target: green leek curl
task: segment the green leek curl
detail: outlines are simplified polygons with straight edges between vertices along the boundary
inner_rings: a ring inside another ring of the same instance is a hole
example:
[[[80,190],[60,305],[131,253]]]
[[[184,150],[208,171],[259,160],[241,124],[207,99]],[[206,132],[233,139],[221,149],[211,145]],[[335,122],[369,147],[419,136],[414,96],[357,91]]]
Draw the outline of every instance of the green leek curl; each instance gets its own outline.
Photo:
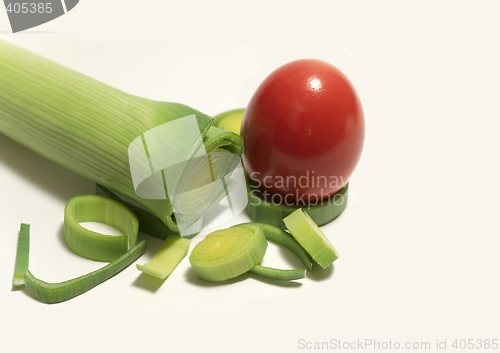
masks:
[[[71,299],[84,293],[107,280],[127,267],[145,252],[147,244],[147,238],[137,243],[138,224],[136,216],[120,203],[100,196],[91,195],[77,197],[70,200],[65,210],[64,238],[71,250],[77,254],[103,261],[102,257],[112,255],[113,260],[105,266],[97,270],[73,279],[57,283],[49,283],[35,277],[29,270],[29,259],[30,225],[22,224],[19,234],[16,260],[13,281],[13,289],[21,289],[25,288],[32,297],[42,302],[50,304],[62,302]],[[118,228],[127,233],[122,236],[107,236],[90,231],[80,226],[77,221],[98,221],[112,225],[118,225]],[[105,243],[107,240],[113,245],[117,245],[116,249],[110,251]]]

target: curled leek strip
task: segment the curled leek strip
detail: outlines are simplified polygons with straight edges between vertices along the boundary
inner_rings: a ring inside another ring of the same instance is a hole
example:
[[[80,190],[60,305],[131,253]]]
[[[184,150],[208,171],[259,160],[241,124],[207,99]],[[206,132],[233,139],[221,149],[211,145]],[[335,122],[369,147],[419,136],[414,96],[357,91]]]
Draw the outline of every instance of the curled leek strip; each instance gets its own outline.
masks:
[[[278,269],[264,266],[260,265],[256,265],[249,271],[252,273],[262,277],[269,278],[274,280],[289,281],[301,279],[305,278],[306,274],[306,269]]]
[[[194,247],[190,255],[189,260],[195,272],[199,278],[209,281],[222,281],[236,277],[247,272],[261,262],[267,248],[268,244],[261,228],[254,226],[246,226],[248,227],[231,228],[215,231],[209,234]]]
[[[119,258],[100,269],[67,281],[56,283],[49,283],[36,278],[28,269],[26,273],[26,288],[30,294],[36,299],[47,304],[59,303],[73,298],[86,292],[109,279],[127,267],[145,252],[147,244],[147,239],[142,240]]]
[[[300,245],[305,249],[315,262],[319,264],[323,269],[329,266],[340,256],[328,238],[311,218],[308,214],[302,211],[302,209],[298,209],[282,220],[287,228]]]
[[[98,247],[104,244],[101,238],[93,234],[89,235],[84,227],[78,227],[73,223],[80,219],[95,221],[104,221],[110,225],[124,224],[118,227],[130,231],[130,248],[121,248],[121,254],[117,250],[114,260],[100,269],[70,280],[58,283],[49,283],[35,277],[28,269],[29,257],[29,245],[30,233],[29,225],[22,224],[19,236],[13,283],[13,288],[25,288],[36,299],[42,302],[51,304],[66,301],[84,293],[107,280],[121,271],[143,254],[147,245],[147,238],[136,244],[137,238],[137,220],[134,215],[119,203],[100,197],[91,195],[79,197],[71,200],[65,210],[65,240],[72,243],[72,250],[78,253],[88,254],[93,248],[100,257],[107,252],[100,252]],[[122,245],[123,241],[119,240],[117,244]],[[100,235],[104,237],[113,238],[115,237]],[[97,213],[99,218],[94,217]],[[120,239],[120,235],[115,238]]]

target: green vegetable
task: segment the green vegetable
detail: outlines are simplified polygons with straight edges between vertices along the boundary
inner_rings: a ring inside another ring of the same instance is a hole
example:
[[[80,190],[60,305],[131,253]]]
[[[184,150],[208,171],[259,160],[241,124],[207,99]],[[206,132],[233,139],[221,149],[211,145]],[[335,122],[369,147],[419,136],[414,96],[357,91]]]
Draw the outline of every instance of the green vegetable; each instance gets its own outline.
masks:
[[[194,247],[190,255],[189,260],[195,272],[199,278],[209,281],[222,281],[236,277],[248,271],[261,262],[267,248],[268,243],[261,228],[256,226],[230,228],[216,231],[209,234]]]
[[[294,280],[301,279],[305,278],[306,274],[306,269],[278,269],[264,266],[260,265],[256,265],[248,272],[267,278],[276,280],[289,281]]]
[[[18,240],[18,246],[15,265],[12,288],[18,289],[22,288],[26,285],[26,281],[25,277],[29,264],[29,255],[30,239],[29,235],[30,229],[30,225],[26,224],[21,224]]]
[[[73,298],[84,293],[115,275],[128,266],[140,256],[144,253],[147,245],[147,239],[142,240],[121,256],[112,262],[102,268],[82,276],[66,281],[58,283],[49,283],[36,278],[28,269],[28,262],[30,231],[29,225],[22,224],[19,236],[17,253],[13,283],[13,287],[17,289],[25,288],[30,295],[41,302],[52,304],[62,302]],[[24,270],[24,274],[20,272]]]
[[[68,247],[76,254],[85,258],[97,261],[109,262],[115,260],[120,257],[137,241],[138,225],[138,221],[135,215],[126,207],[120,203],[110,199],[95,195],[86,195],[74,197],[68,201],[64,211],[64,238]],[[81,226],[79,222],[100,222],[111,226],[117,229],[123,233],[122,235],[112,236],[98,233],[87,229]]]
[[[244,108],[239,108],[241,109],[236,109],[225,112],[215,116],[214,119],[213,125],[218,127],[235,133],[240,135],[241,126],[245,110]]]
[[[136,264],[137,269],[144,273],[163,280],[169,276],[186,255],[188,251],[190,243],[189,239],[180,237],[175,235],[171,235],[166,239],[161,247],[149,262],[143,265]]]
[[[300,207],[300,206],[280,204],[273,203],[260,197],[260,190],[249,188],[248,199],[248,203],[245,210],[254,222],[266,223],[278,227],[283,227],[283,219]],[[302,207],[319,226],[324,225],[332,221],[340,215],[344,210],[347,204],[348,188],[348,183],[340,191],[328,199],[316,202],[318,203]]]
[[[162,240],[166,240],[169,235],[179,235],[179,233],[175,232],[170,229],[158,218],[150,213],[139,207],[128,202],[123,200],[110,190],[101,185],[96,184],[96,194],[100,196],[106,197],[123,204],[133,212],[137,218],[139,223],[139,231],[150,236],[152,236]]]
[[[197,222],[201,213],[205,212],[219,191],[210,189],[188,205],[199,205],[189,208],[189,215],[175,209],[167,196],[166,180],[171,178],[174,186],[184,179],[182,190],[196,189],[204,183],[197,178],[203,178],[208,165],[217,164],[210,160],[212,152],[230,152],[239,156],[242,152],[243,146],[241,138],[236,134],[211,126],[213,118],[182,104],[153,101],[128,94],[50,61],[4,41],[0,41],[0,132],[55,162],[113,191],[121,194],[136,202],[153,214],[175,232],[180,230],[176,219],[186,218],[186,227]],[[178,151],[183,151],[187,159],[194,159],[192,164],[179,163],[169,169],[169,174],[162,171],[151,172],[148,182],[139,185],[143,194],[154,194],[155,198],[138,196],[131,171],[131,161],[139,160],[142,164],[139,169],[143,173],[149,169],[148,163],[154,156],[152,152],[161,150],[160,157],[178,156]],[[175,125],[175,131],[170,131],[168,139],[154,139],[150,144],[147,136],[154,135],[159,127],[189,116],[197,128],[180,124]],[[183,168],[197,171],[190,179],[184,178]],[[156,189],[151,187],[151,183],[161,191],[163,196],[159,197]],[[185,193],[182,197],[192,197],[198,194]],[[202,155],[208,155],[209,161],[203,161]]]
[[[340,256],[330,241],[308,214],[303,212],[302,209],[298,209],[282,220],[291,234],[304,249],[305,249],[315,262],[319,264],[323,269],[330,265]]]

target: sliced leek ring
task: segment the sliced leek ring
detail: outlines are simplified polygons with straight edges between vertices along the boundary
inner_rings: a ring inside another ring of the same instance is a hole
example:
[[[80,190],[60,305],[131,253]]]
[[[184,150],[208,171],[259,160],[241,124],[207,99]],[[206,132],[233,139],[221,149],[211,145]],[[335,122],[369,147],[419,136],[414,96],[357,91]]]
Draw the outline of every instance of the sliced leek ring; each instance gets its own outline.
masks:
[[[135,215],[125,206],[111,199],[95,195],[76,196],[69,200],[64,211],[64,238],[68,247],[76,254],[85,258],[97,261],[108,262],[116,260],[120,257],[136,243],[138,231],[138,221]],[[81,226],[79,222],[99,222],[112,226],[122,232],[122,235],[112,236],[98,233],[87,229]]]
[[[248,188],[248,203],[246,211],[253,221],[267,224],[283,228],[283,219],[293,212],[300,208],[300,206],[291,206],[274,204],[259,197],[255,189]],[[302,206],[302,210],[306,211],[311,218],[317,225],[322,226],[336,219],[346,208],[348,196],[348,184],[346,184],[339,192],[327,199],[322,201],[315,205]]]

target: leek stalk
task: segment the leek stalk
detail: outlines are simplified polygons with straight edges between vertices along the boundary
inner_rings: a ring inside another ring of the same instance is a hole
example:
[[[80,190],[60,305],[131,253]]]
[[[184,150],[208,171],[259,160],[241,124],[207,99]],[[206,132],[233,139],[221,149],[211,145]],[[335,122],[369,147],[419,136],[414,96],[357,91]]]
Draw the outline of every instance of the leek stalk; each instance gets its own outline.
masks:
[[[202,140],[207,154],[223,151],[241,155],[243,146],[241,138],[236,134],[210,126],[214,119],[183,104],[154,101],[128,94],[6,42],[0,40],[0,132],[51,160],[109,189],[132,199],[160,219],[170,230],[178,231],[173,208],[168,197],[153,199],[138,196],[131,173],[129,157],[129,147],[138,138],[166,123],[188,116],[194,116],[199,131],[195,132]],[[171,140],[165,142],[171,147],[171,153],[175,154],[177,149],[185,151],[196,150],[197,146],[186,140],[185,135],[194,131],[179,128],[176,135],[171,136]],[[198,187],[195,177],[191,188]],[[152,157],[145,146],[147,158]],[[158,177],[165,178],[162,172]]]

